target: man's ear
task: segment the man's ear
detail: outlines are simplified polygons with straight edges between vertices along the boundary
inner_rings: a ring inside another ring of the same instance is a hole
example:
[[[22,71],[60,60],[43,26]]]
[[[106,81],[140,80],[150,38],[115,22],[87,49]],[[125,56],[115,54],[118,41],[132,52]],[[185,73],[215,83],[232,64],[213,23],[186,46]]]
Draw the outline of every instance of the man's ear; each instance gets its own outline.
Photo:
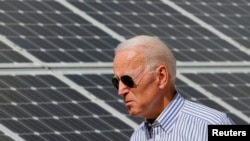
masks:
[[[159,81],[159,87],[162,88],[166,87],[166,86],[168,82],[169,77],[169,73],[167,67],[165,65],[161,65],[157,68],[157,72]]]

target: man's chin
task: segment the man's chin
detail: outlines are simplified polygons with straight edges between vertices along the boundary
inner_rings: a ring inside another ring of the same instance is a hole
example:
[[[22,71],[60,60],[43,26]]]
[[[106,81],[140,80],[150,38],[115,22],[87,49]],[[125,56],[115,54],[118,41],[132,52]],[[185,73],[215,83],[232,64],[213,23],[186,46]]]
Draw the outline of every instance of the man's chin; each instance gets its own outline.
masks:
[[[138,116],[139,115],[139,111],[133,110],[134,109],[129,109],[128,111],[131,116]]]

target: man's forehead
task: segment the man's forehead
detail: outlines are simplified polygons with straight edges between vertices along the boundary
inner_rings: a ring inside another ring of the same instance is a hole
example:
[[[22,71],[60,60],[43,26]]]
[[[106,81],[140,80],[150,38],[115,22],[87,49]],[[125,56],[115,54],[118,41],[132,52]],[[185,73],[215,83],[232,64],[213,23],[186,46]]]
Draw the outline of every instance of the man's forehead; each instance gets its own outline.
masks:
[[[144,65],[144,60],[145,62],[143,55],[134,50],[126,50],[122,51],[117,54],[116,55],[114,62],[114,68],[115,72],[120,73],[134,73],[138,71],[143,71],[140,69],[142,69]]]
[[[121,52],[117,54],[116,53],[115,61],[124,63],[121,65],[133,65],[131,66],[135,65],[137,67],[143,64],[145,60],[144,56],[142,54],[135,50],[125,50]]]

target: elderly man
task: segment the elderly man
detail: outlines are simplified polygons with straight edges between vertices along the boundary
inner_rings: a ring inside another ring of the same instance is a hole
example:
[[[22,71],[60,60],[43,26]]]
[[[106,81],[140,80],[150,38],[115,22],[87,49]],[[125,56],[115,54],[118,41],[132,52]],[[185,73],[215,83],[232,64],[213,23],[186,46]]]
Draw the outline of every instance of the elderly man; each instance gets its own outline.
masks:
[[[176,70],[176,62],[174,56],[168,47],[158,38],[144,35],[140,35],[124,41],[117,46],[115,50],[115,57],[113,61],[113,68],[114,76],[112,79],[112,83],[118,91],[118,95],[122,97],[130,115],[140,117],[145,119],[143,123],[135,130],[131,137],[131,141],[186,141],[207,141],[208,135],[208,125],[215,124],[234,124],[234,122],[224,113],[206,106],[186,100],[182,95],[178,93],[175,86]]]

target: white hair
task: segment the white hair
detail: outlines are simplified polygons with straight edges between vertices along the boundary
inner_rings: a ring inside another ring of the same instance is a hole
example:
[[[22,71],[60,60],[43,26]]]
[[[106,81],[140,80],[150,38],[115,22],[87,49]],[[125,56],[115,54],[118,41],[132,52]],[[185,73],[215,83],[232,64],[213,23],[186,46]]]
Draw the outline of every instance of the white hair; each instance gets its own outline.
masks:
[[[143,47],[144,55],[146,59],[146,65],[147,69],[161,65],[165,65],[167,68],[170,74],[173,81],[174,83],[176,76],[176,60],[173,54],[166,44],[157,37],[145,35],[139,35],[124,41],[119,44],[115,49],[115,54],[116,54],[121,51],[127,49],[136,49],[139,47]]]

